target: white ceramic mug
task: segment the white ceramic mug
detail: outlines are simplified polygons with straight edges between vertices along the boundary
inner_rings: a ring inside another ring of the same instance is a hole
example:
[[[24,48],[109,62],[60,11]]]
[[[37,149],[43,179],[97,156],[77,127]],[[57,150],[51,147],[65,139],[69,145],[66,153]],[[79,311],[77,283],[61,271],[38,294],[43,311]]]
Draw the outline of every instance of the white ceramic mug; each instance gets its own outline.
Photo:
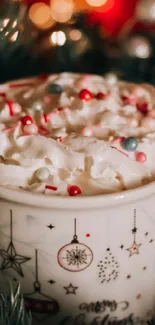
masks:
[[[129,318],[136,321],[150,319],[155,311],[155,184],[153,183],[140,188],[116,194],[92,197],[52,197],[0,187],[0,264],[1,290],[3,292],[5,280],[11,279],[15,284],[19,280],[24,294],[27,307],[31,308],[34,318],[38,320],[43,324],[64,325],[90,324],[97,325],[117,324],[117,319],[125,322]]]

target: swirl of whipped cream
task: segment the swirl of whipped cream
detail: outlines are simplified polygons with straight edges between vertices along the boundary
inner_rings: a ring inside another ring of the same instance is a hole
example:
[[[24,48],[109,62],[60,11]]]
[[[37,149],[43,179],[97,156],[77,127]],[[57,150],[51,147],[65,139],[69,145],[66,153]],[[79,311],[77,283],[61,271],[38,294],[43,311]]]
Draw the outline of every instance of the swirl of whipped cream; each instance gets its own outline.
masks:
[[[81,195],[96,195],[117,192],[141,186],[146,183],[153,181],[155,177],[155,169],[154,165],[155,155],[155,91],[152,86],[144,85],[140,86],[118,81],[115,86],[111,87],[105,78],[99,76],[64,73],[47,77],[43,79],[39,77],[10,83],[0,86],[0,185],[43,193],[49,195],[69,195],[68,187],[77,186],[80,190]],[[120,140],[130,136],[136,137],[138,144],[136,152],[126,150]],[[59,85],[63,91],[58,93],[49,91],[49,84]],[[79,97],[82,90],[88,91],[92,94],[89,100]],[[46,179],[38,179],[37,174],[38,170],[46,171]],[[23,117],[28,119],[24,123]],[[135,157],[142,157],[140,161]]]

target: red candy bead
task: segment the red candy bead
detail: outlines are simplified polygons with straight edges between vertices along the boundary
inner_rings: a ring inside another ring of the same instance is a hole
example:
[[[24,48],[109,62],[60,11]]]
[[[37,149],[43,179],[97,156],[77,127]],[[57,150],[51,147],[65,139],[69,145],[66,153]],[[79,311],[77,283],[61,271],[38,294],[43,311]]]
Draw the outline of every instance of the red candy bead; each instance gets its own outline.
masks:
[[[136,105],[137,99],[134,97],[132,97],[122,96],[122,99],[125,105]]]
[[[58,110],[56,111],[60,112],[64,110],[64,108],[62,107],[60,107],[56,109]]]
[[[61,136],[57,138],[57,140],[58,142],[62,142],[63,140],[63,138]]]
[[[123,137],[117,137],[112,140],[112,144],[119,144],[124,143],[122,142],[126,139]]]
[[[103,100],[104,99],[106,95],[104,93],[100,92],[94,97],[99,100]]]
[[[140,163],[144,163],[147,159],[147,155],[143,152],[138,152],[134,155],[136,156],[136,161],[138,161]]]
[[[144,104],[137,104],[137,110],[143,114],[146,115],[148,112],[148,104],[146,103],[142,103]]]
[[[27,125],[33,123],[33,121],[32,117],[27,115],[27,116],[22,117],[21,121],[23,125]]]
[[[89,90],[85,89],[84,89],[82,90],[81,90],[79,94],[79,98],[82,100],[88,101],[92,100],[93,96],[92,94]]]
[[[78,186],[74,185],[72,185],[68,187],[68,194],[71,196],[76,196],[81,194],[81,190]]]

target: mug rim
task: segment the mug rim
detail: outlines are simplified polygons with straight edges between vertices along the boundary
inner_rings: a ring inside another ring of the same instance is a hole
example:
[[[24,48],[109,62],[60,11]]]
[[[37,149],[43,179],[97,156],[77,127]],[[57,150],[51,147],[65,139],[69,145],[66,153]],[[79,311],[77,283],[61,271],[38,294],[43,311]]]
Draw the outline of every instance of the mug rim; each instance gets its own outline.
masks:
[[[114,206],[128,204],[136,201],[141,200],[155,194],[155,181],[135,189],[128,190],[121,192],[109,194],[105,194],[93,196],[79,196],[73,197],[67,196],[55,196],[57,195],[50,196],[34,192],[31,192],[19,189],[15,189],[9,188],[5,186],[0,186],[0,199],[2,199],[16,203],[28,206],[37,207],[47,209],[69,209],[67,210],[75,209],[77,210],[88,209],[110,208]]]

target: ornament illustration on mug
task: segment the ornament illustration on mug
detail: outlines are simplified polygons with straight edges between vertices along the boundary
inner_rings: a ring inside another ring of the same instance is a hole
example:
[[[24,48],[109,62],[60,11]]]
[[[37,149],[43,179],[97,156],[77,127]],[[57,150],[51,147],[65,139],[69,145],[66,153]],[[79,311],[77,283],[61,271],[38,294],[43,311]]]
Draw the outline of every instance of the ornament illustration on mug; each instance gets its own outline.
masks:
[[[139,248],[141,245],[142,244],[137,244],[136,239],[137,230],[136,223],[136,209],[134,209],[134,222],[132,231],[133,237],[133,243],[131,247],[127,248],[127,251],[130,253],[129,256],[130,257],[136,254],[139,254]]]
[[[93,260],[93,253],[89,247],[82,243],[78,242],[78,237],[76,231],[76,219],[74,219],[74,233],[73,238],[71,242],[63,246],[59,251],[57,257],[59,265],[64,269],[71,272],[79,272],[84,270],[89,267]]]
[[[1,270],[5,270],[11,268],[15,271],[22,277],[24,277],[23,271],[21,267],[21,264],[25,263],[31,259],[32,258],[28,257],[17,254],[14,243],[13,242],[13,217],[12,210],[10,210],[10,241],[7,250],[1,249],[0,250],[0,255],[3,259]]]
[[[108,283],[114,280],[118,277],[119,273],[119,265],[115,257],[113,256],[110,248],[107,248],[106,250],[106,254],[104,259],[99,261],[97,267],[97,279],[101,284]]]
[[[38,251],[36,248],[35,253],[35,280],[33,284],[34,291],[30,292],[31,293],[24,294],[24,299],[26,307],[26,309],[30,310],[34,318],[39,322],[41,322],[57,314],[58,313],[60,308],[58,302],[54,299],[48,296],[42,292],[41,288],[41,284],[39,280],[39,274],[38,255]],[[53,284],[56,282],[52,280],[48,283]]]

